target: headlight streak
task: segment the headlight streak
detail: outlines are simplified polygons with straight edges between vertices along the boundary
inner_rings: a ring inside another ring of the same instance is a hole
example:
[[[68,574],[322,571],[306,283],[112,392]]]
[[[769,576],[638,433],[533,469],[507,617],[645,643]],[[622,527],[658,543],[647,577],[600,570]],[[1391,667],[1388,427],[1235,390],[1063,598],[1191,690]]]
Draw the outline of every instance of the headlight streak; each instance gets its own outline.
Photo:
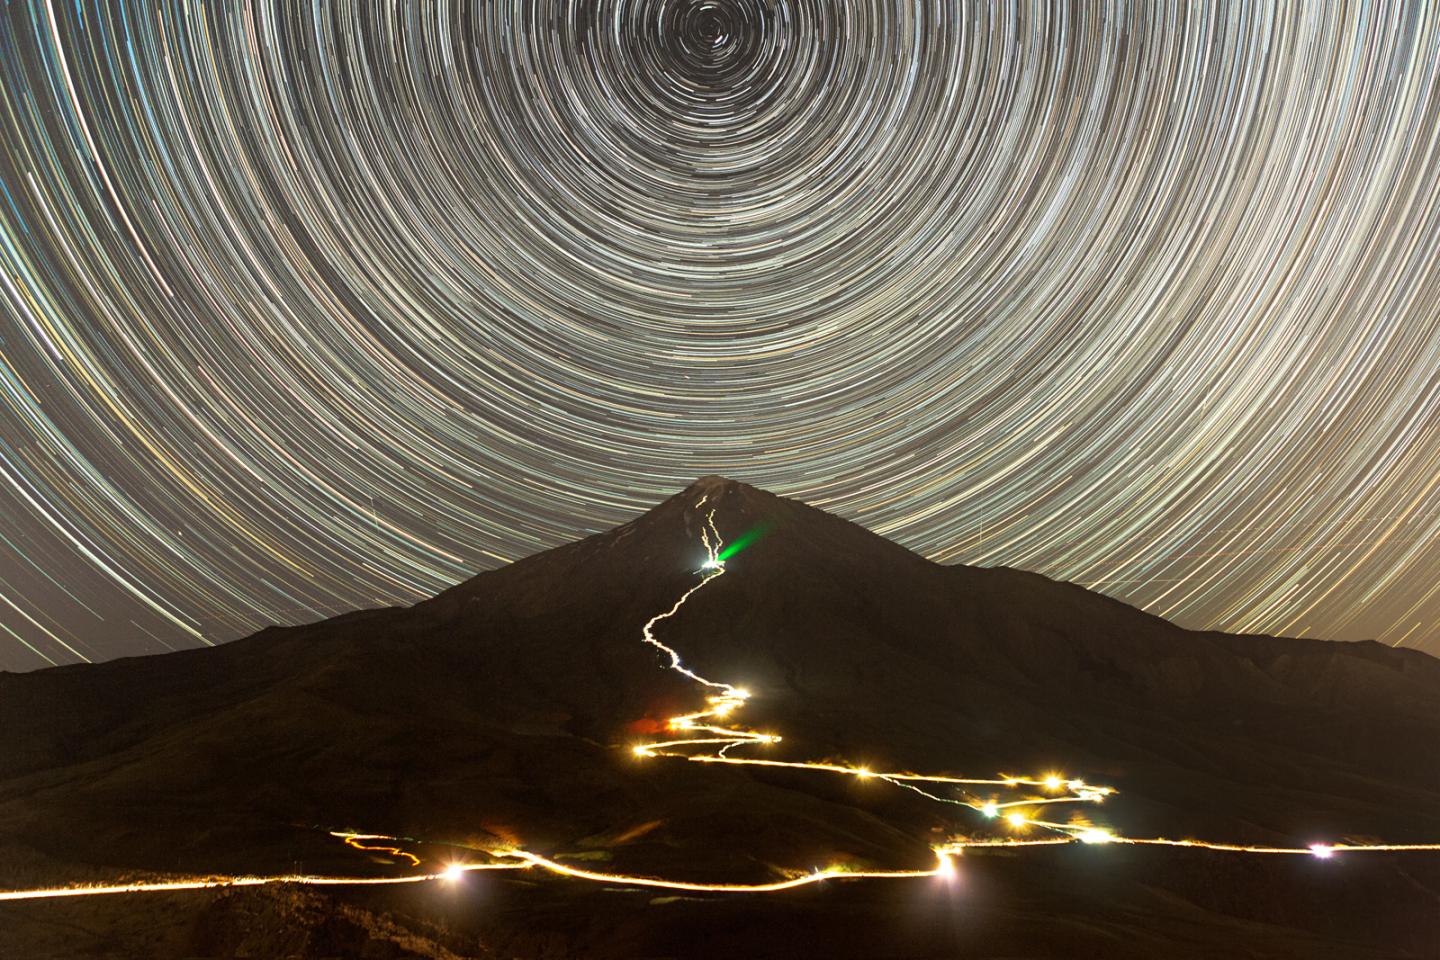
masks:
[[[1121,845],[1179,848],[1257,855],[1303,855],[1327,861],[1339,854],[1390,852],[1440,852],[1440,843],[1402,844],[1311,843],[1305,846],[1254,845],[1185,839],[1127,837],[1100,826],[1044,820],[1031,815],[1036,808],[1061,803],[1100,803],[1116,791],[1050,772],[1034,778],[1008,775],[986,778],[902,772],[878,774],[867,767],[828,762],[786,761],[723,755],[730,748],[779,743],[780,736],[702,722],[736,712],[751,696],[748,689],[704,678],[685,666],[679,652],[654,636],[654,627],[675,615],[695,593],[728,571],[718,556],[723,544],[710,509],[700,532],[707,556],[701,581],[689,587],[669,609],[649,619],[642,628],[642,641],[663,653],[669,668],[718,693],[706,697],[707,709],[674,716],[668,723],[669,730],[713,735],[675,738],[633,744],[630,751],[638,759],[668,758],[694,762],[791,769],[888,782],[939,802],[967,807],[990,821],[999,816],[1016,836],[993,838],[957,838],[931,847],[937,861],[931,868],[883,870],[854,868],[842,865],[807,871],[783,880],[750,884],[683,881],[643,875],[603,872],[571,866],[531,851],[507,846],[484,851],[492,860],[484,862],[448,861],[440,871],[396,877],[364,878],[294,875],[262,877],[246,876],[106,885],[86,885],[0,892],[0,901],[151,892],[180,891],[290,883],[313,885],[384,885],[442,880],[454,883],[470,872],[539,868],[559,876],[610,885],[692,892],[750,894],[782,892],[831,879],[888,879],[953,878],[957,872],[953,859],[968,850],[1013,849],[1081,844],[1089,846]],[[935,795],[915,784],[952,786],[1027,787],[1050,793],[1005,802],[956,799]],[[402,849],[403,839],[383,834],[332,830],[331,834],[357,850],[385,852],[420,863],[419,857]],[[1032,827],[1057,835],[1041,837],[1022,836]],[[716,753],[695,753],[693,748],[718,746]],[[699,513],[708,501],[706,493],[694,507]]]
[[[412,866],[419,866],[421,861],[419,857],[399,847],[390,845],[386,843],[374,844],[367,844],[360,841],[374,841],[372,840],[388,841],[392,838],[374,835],[348,833],[342,834],[337,833],[332,835],[343,837],[345,843],[355,849],[363,851],[387,853],[398,858],[408,859]]]
[[[288,884],[316,886],[376,886],[416,883],[453,878],[448,866],[445,871],[389,877],[355,877],[312,875],[234,876],[174,881],[137,882],[111,885],[83,885],[25,890],[0,891],[0,901],[15,901],[103,895],[173,892]],[[510,870],[524,868],[525,863],[464,864],[465,872],[476,870]]]
[[[607,873],[576,868],[524,851],[512,851],[496,855],[513,857],[556,874],[607,884],[657,888],[681,891],[725,893],[762,893],[783,891],[831,879],[910,879],[948,875],[954,871],[950,851],[936,849],[936,866],[928,869],[904,870],[868,870],[834,867],[811,871],[789,879],[767,883],[747,884],[725,884],[679,881],[635,875]]]

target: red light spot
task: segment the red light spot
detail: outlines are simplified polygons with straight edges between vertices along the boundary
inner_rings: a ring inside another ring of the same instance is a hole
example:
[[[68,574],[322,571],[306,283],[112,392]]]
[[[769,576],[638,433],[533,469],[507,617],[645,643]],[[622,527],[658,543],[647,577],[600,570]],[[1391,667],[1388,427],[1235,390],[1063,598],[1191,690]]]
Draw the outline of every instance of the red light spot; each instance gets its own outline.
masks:
[[[630,722],[626,727],[627,732],[637,734],[657,734],[666,732],[669,728],[667,719],[660,719],[647,716]]]

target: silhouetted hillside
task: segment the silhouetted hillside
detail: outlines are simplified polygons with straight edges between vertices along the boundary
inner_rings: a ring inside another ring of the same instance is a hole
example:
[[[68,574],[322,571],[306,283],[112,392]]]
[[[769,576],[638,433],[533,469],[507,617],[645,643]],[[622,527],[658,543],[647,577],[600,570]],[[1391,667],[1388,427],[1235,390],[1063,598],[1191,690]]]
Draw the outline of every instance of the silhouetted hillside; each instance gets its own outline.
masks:
[[[625,526],[478,576],[412,608],[365,611],[302,627],[274,628],[219,648],[0,677],[0,887],[117,872],[399,871],[404,865],[356,854],[325,832],[346,827],[445,843],[517,842],[547,855],[603,860],[608,869],[714,881],[762,882],[783,869],[838,862],[890,867],[925,866],[937,839],[982,828],[971,810],[929,802],[886,783],[632,756],[628,744],[704,696],[641,641],[642,625],[697,582],[707,513],[727,544],[756,538],[659,630],[698,673],[749,688],[745,723],[784,734],[772,755],[977,776],[1059,770],[1120,791],[1091,816],[1128,834],[1293,845],[1371,836],[1402,843],[1440,836],[1440,660],[1378,645],[1191,632],[1082,588],[1016,570],[936,565],[854,524],[735,482],[709,476]],[[235,950],[234,910],[263,912],[278,930],[315,929],[318,896],[378,938],[383,922],[472,956],[793,955],[798,943],[816,956],[1219,956],[1220,944],[1250,943],[1250,956],[1431,957],[1440,938],[1440,857],[1355,854],[1333,862],[1107,847],[967,855],[955,903],[902,881],[849,882],[776,896],[710,896],[653,904],[651,894],[528,875],[474,878],[488,893],[464,908],[426,888],[316,894],[282,909],[272,892],[173,895],[168,901],[199,912],[197,935],[176,950]],[[44,911],[88,910],[92,926],[119,904],[0,906],[0,944],[40,944]],[[315,957],[332,948],[318,935],[284,949]],[[118,919],[113,949],[130,954]]]

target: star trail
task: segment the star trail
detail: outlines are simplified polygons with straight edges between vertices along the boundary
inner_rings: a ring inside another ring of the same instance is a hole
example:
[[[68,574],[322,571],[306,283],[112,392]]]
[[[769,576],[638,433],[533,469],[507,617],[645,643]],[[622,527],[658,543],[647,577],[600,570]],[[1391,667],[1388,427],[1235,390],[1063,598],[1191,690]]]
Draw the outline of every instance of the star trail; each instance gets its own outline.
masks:
[[[273,622],[303,622],[362,606],[413,602],[475,572],[619,523],[705,473],[730,475],[849,517],[938,561],[1021,567],[1087,585],[1193,627],[1380,640],[1440,652],[1440,256],[1440,13],[1430,4],[982,4],[805,0],[656,0],[266,3],[13,0],[0,18],[0,670],[222,642]]]

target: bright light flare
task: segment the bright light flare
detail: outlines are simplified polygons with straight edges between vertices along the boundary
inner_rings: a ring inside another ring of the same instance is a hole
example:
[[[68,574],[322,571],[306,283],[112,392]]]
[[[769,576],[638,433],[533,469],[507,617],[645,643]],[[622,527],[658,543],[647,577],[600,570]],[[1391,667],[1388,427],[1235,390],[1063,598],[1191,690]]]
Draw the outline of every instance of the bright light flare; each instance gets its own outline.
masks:
[[[1106,844],[1114,842],[1117,838],[1109,831],[1102,828],[1087,828],[1076,834],[1077,839],[1086,844]]]
[[[466,865],[462,863],[456,862],[448,865],[441,874],[442,879],[449,883],[455,883],[462,879],[467,871]]]
[[[1335,853],[1334,848],[1330,845],[1319,843],[1313,843],[1308,846],[1310,854],[1319,859],[1329,859],[1333,857]]]
[[[993,819],[999,815],[999,805],[993,800],[985,803],[980,809],[980,812],[987,818]]]
[[[1019,828],[1026,826],[1029,821],[1025,814],[1018,812],[1013,812],[1006,815],[1005,819],[1012,827]]]

